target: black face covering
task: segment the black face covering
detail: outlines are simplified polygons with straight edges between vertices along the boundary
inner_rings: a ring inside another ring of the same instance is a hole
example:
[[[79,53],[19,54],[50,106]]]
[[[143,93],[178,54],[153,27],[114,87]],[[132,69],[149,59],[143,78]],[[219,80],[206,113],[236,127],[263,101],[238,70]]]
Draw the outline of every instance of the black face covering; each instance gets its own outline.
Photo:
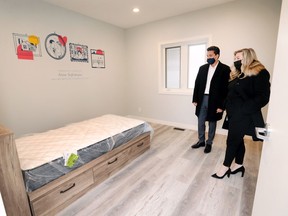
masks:
[[[208,58],[207,61],[207,63],[211,65],[215,63],[215,58]]]
[[[241,60],[236,60],[238,61],[234,61],[234,65],[236,69],[240,72],[241,72],[241,67],[242,65]]]

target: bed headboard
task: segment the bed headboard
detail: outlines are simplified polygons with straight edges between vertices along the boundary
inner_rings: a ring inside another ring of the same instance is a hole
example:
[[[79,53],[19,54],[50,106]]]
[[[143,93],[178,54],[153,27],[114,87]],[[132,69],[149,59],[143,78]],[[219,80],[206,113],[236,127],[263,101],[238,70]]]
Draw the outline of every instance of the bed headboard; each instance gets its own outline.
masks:
[[[12,132],[6,128],[0,125],[0,185],[1,193],[7,215],[31,215],[27,194],[25,190],[24,183],[21,170],[16,147],[14,140],[14,136]]]

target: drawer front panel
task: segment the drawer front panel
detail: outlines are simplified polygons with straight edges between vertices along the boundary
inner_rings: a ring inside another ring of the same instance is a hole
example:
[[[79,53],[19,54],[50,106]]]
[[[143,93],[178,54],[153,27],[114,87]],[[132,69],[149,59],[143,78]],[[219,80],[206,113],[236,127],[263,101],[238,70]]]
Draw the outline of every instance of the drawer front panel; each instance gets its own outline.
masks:
[[[52,190],[42,197],[33,201],[32,204],[34,212],[37,215],[41,215],[59,206],[84,189],[88,187],[93,184],[93,174],[91,170],[88,170],[80,175],[64,183]]]
[[[118,169],[128,161],[129,157],[130,148],[128,148],[110,158],[106,161],[100,164],[93,168],[94,177],[95,183],[103,181],[105,179],[110,176],[110,175],[113,171]]]
[[[150,147],[150,138],[149,136],[147,137],[143,138],[145,139],[140,140],[132,146],[131,145],[131,150],[130,152],[131,156],[134,156],[141,152],[141,153]]]

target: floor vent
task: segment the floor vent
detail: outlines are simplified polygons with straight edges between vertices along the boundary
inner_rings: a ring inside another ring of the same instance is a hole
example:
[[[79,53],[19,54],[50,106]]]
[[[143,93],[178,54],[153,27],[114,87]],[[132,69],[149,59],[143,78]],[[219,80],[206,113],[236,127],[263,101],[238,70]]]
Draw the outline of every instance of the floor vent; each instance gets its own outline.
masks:
[[[174,127],[174,130],[185,131],[185,129],[176,127]]]

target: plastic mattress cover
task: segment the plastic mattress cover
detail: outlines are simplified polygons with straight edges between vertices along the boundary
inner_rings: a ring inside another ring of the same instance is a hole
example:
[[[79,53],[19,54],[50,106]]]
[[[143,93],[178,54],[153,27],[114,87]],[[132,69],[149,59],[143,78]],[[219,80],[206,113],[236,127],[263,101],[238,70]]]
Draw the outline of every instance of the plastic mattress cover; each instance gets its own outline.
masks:
[[[144,133],[150,132],[151,139],[153,135],[153,130],[151,126],[147,122],[141,121],[139,125],[136,126],[116,134],[97,142],[77,150],[78,159],[74,162],[72,167],[65,165],[65,160],[63,156],[62,156],[33,168],[24,170],[22,168],[22,171],[26,189],[27,192],[31,192],[64,175],[76,169],[89,162],[119,146],[135,138]],[[125,120],[126,117],[121,117],[120,116],[121,120]],[[20,166],[21,164],[21,158],[20,160]]]

